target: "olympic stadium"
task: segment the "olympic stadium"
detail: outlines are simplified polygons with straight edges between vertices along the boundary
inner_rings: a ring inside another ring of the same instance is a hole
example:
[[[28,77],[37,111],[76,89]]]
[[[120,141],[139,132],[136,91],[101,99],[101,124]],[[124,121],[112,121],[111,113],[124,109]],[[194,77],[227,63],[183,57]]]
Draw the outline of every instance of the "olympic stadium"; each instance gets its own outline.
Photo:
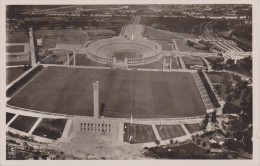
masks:
[[[209,95],[210,87],[203,71],[182,69],[177,66],[183,66],[182,61],[173,55],[184,54],[176,51],[164,51],[160,43],[143,36],[144,30],[144,26],[131,24],[123,28],[119,36],[109,38],[93,40],[82,46],[78,46],[74,44],[70,45],[66,44],[58,49],[52,49],[52,51],[66,53],[67,61],[63,64],[36,64],[17,79],[9,84],[7,88],[7,106],[10,113],[15,115],[7,124],[13,132],[28,136],[34,135],[35,139],[45,142],[51,142],[54,140],[66,140],[73,132],[85,132],[97,135],[104,131],[110,134],[113,144],[125,142],[138,143],[145,143],[157,140],[167,141],[169,139],[174,138],[182,140],[189,139],[191,133],[194,134],[201,131],[200,123],[203,117],[207,112],[211,112],[219,106],[216,98],[212,100],[212,95]],[[43,121],[51,121],[45,118],[67,120],[62,126],[58,125],[47,124],[43,125]],[[162,69],[151,69],[139,68],[138,66],[154,64],[162,64]],[[78,65],[80,61],[87,58],[98,66],[84,66]],[[26,124],[21,125],[22,119],[27,117],[32,118],[30,125]],[[150,125],[164,125],[167,129],[160,131]],[[133,137],[133,131],[141,136]],[[175,133],[175,135],[167,135],[168,132]],[[134,122],[135,126],[128,126]],[[54,133],[55,137],[51,136],[50,133]],[[26,125],[25,129],[20,127]],[[47,128],[46,125],[53,125]],[[44,139],[42,133],[46,135]],[[74,46],[78,48],[73,50]]]

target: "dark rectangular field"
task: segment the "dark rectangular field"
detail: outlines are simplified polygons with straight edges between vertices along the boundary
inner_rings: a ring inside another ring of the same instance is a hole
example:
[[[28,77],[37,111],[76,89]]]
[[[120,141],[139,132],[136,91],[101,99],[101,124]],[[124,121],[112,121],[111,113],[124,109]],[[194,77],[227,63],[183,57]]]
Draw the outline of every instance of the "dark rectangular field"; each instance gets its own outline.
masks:
[[[186,135],[185,131],[182,129],[181,125],[156,125],[156,127],[160,136],[162,140],[171,139],[169,138],[174,138]]]
[[[65,126],[67,121],[66,119],[55,119],[45,118],[41,120],[41,121],[35,129],[32,134],[43,137],[56,140],[61,137]]]
[[[49,67],[35,78],[20,91],[9,100],[8,104],[15,106],[41,111],[65,114],[93,116],[93,81],[100,81],[100,102],[102,110],[104,116],[111,117],[131,118],[130,117],[132,111],[133,118],[164,118],[183,117],[200,116],[205,114],[205,107],[192,76],[190,72],[159,72],[137,71],[110,70],[104,69],[86,69],[59,67]]]
[[[203,127],[199,124],[201,123],[195,123],[193,124],[185,124],[185,126],[190,133],[192,134],[203,130]]]
[[[30,130],[33,126],[37,120],[39,118],[26,116],[20,115],[10,124],[10,128],[11,127],[13,128],[27,133],[27,132],[31,131]]]
[[[124,142],[137,143],[141,143],[152,142],[156,141],[156,137],[152,127],[151,125],[136,124],[124,123],[124,136],[123,138]]]
[[[8,45],[6,48],[6,52],[9,53],[24,52],[24,45]]]
[[[113,54],[112,58],[116,57],[116,59],[120,60],[124,60],[126,58],[130,59],[131,58],[142,58],[142,55],[140,53],[133,51],[115,51]]]

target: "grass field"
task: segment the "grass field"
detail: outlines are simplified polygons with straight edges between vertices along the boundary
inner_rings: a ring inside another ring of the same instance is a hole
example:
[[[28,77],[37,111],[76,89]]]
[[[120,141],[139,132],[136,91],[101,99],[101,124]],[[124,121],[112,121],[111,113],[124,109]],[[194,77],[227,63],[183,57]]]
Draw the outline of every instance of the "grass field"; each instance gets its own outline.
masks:
[[[203,128],[202,127],[199,123],[194,123],[196,124],[185,124],[185,126],[187,129],[191,134],[195,133],[199,131],[202,131]]]
[[[24,108],[42,111],[66,114],[84,115],[93,116],[92,106],[93,100],[93,81],[100,81],[100,104],[104,104],[104,116],[111,117],[122,117],[129,118],[132,110],[133,118],[162,118],[196,116],[205,115],[205,108],[191,73],[185,72],[158,72],[136,71],[109,70],[101,69],[86,69],[59,67],[49,67],[9,100],[8,104]]]
[[[30,131],[30,130],[33,126],[37,120],[39,118],[26,116],[19,115],[10,125],[10,127],[11,127],[18,130],[26,132],[26,133]]]
[[[167,40],[174,39],[178,39],[181,38],[175,35],[174,34],[174,33],[167,31],[156,29],[150,27],[146,27],[144,32],[143,35],[145,37],[157,39],[163,39]]]
[[[112,66],[108,64],[104,64],[96,62],[90,59],[85,55],[87,54],[77,54],[76,57],[76,65],[79,66],[104,66],[109,67]],[[73,65],[73,60],[69,63],[72,65]]]
[[[29,42],[29,38],[28,34],[29,36],[28,32],[24,31],[14,31],[16,32],[7,31],[6,38],[6,43],[27,43]]]
[[[12,113],[8,113],[7,111],[6,116],[6,124],[16,115]]]
[[[7,68],[6,71],[6,84],[8,84],[15,80],[17,78],[21,75],[27,70],[30,68],[18,67],[16,68]]]
[[[162,71],[163,63],[163,58],[161,58],[161,59],[155,62],[154,62],[147,64],[142,65],[128,66],[128,68],[138,68],[153,69],[161,69]],[[174,57],[168,56],[163,57],[168,61],[166,62],[170,62],[171,57],[172,59],[172,69],[179,69],[178,62],[177,64],[177,59]]]
[[[45,118],[43,119],[42,119],[38,126],[35,129],[32,134],[43,137],[56,140],[61,137],[67,120],[65,119],[53,119]]]
[[[180,51],[183,52],[187,51],[190,52],[209,52],[206,50],[197,50],[197,49],[192,47],[187,44],[187,43],[188,42],[183,39],[175,39],[175,40]]]
[[[171,45],[166,41],[156,40],[152,40],[160,44],[162,48],[163,51],[172,51],[173,49]]]
[[[151,125],[134,124],[132,125],[129,123],[125,123],[124,126],[124,142],[139,143],[153,142],[156,141],[156,137],[152,127]],[[132,138],[130,141],[130,136],[132,136]]]
[[[200,57],[190,56],[189,57],[187,56],[183,57],[182,58],[187,68],[190,68],[191,65],[197,65],[206,66],[202,59]]]
[[[182,129],[181,125],[156,125],[156,127],[162,140],[164,140],[168,139],[182,136],[186,135],[185,131]]]
[[[6,46],[6,52],[9,53],[24,52],[25,48],[24,49],[24,45],[10,45]]]
[[[114,58],[115,56],[117,60],[124,60],[126,58],[130,59],[135,58],[142,58],[142,54],[138,52],[129,50],[125,50],[120,51],[115,51],[112,56]]]

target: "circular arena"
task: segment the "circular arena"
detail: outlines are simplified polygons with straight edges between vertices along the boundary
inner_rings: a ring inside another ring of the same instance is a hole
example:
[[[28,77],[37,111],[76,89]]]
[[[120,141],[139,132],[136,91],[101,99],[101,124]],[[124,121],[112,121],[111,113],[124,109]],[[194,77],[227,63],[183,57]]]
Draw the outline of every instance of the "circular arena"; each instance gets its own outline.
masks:
[[[158,60],[160,52],[162,51],[161,47],[158,43],[145,39],[138,38],[133,40],[128,38],[122,37],[113,37],[115,38],[103,39],[99,40],[92,43],[90,45],[88,48],[89,57],[93,60],[101,63],[108,64],[113,64],[119,62],[123,62],[127,65],[137,65],[150,63],[155,61]]]

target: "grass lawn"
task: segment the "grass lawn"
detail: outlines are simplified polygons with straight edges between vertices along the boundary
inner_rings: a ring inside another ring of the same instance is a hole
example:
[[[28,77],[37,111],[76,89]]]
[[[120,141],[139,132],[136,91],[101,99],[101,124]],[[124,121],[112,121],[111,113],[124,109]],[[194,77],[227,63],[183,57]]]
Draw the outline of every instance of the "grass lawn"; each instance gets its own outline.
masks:
[[[31,131],[30,130],[33,126],[37,120],[39,118],[26,116],[19,115],[10,125],[10,127],[12,127],[13,128],[27,133],[27,132]]]
[[[182,58],[184,62],[187,67],[191,65],[200,65],[205,66],[205,64],[201,58],[200,57],[196,57],[192,56],[193,57],[184,56],[186,57],[182,57]]]
[[[15,115],[15,114],[7,112],[6,115],[6,125]]]
[[[128,66],[128,68],[138,68],[153,69],[161,69],[162,71],[163,63],[163,58],[159,60],[158,61],[147,64],[142,65]],[[170,61],[171,58],[172,60],[172,69],[179,69],[179,67],[177,63],[177,59],[174,57],[166,56],[165,58],[167,61],[168,64]]]
[[[49,64],[62,64],[67,61],[67,55],[65,54],[61,54],[59,55],[50,55],[47,57],[45,57],[42,61],[41,59],[42,63]]]
[[[6,73],[6,84],[8,84],[15,80],[17,78],[21,75],[27,70],[30,68],[18,67],[16,68],[7,68],[6,71],[7,75]]]
[[[133,58],[142,58],[142,54],[138,52],[129,50],[122,50],[120,51],[115,51],[113,55],[112,54],[112,58],[116,57],[117,60],[124,60],[126,58],[130,59]]]
[[[152,40],[160,44],[162,48],[163,51],[171,51],[174,49],[172,47],[168,42],[164,41],[156,40]]]
[[[131,125],[130,123],[125,123],[124,126],[124,142],[139,143],[153,142],[156,141],[156,137],[153,130],[151,125],[147,125],[135,124]],[[130,136],[132,136],[132,140],[130,142]]]
[[[77,54],[76,57],[76,65],[81,66],[104,66],[109,67],[112,66],[108,64],[104,64],[93,61],[86,56],[86,54]],[[72,64],[73,64],[73,60],[69,63]]]
[[[185,131],[182,129],[181,125],[156,125],[156,127],[162,140],[164,140],[168,139],[182,136],[186,135]]]
[[[8,101],[8,104],[19,107],[42,111],[58,113],[91,116],[93,115],[92,107],[93,99],[93,81],[100,81],[100,104],[104,105],[104,116],[113,117],[129,118],[132,112],[133,118],[160,118],[201,116],[205,114],[205,108],[191,73],[187,72],[159,72],[137,71],[112,70],[102,69],[87,69],[60,67],[49,67],[39,75]]]
[[[199,131],[202,131],[203,128],[202,127],[200,124],[201,123],[198,123],[194,124],[185,124],[185,126],[187,129],[191,134],[195,133]]]
[[[43,137],[56,140],[61,137],[67,120],[65,119],[54,119],[44,118],[35,129],[32,134]]]
[[[24,52],[25,48],[24,50],[24,45],[10,45],[6,46],[6,52],[9,53]]]

